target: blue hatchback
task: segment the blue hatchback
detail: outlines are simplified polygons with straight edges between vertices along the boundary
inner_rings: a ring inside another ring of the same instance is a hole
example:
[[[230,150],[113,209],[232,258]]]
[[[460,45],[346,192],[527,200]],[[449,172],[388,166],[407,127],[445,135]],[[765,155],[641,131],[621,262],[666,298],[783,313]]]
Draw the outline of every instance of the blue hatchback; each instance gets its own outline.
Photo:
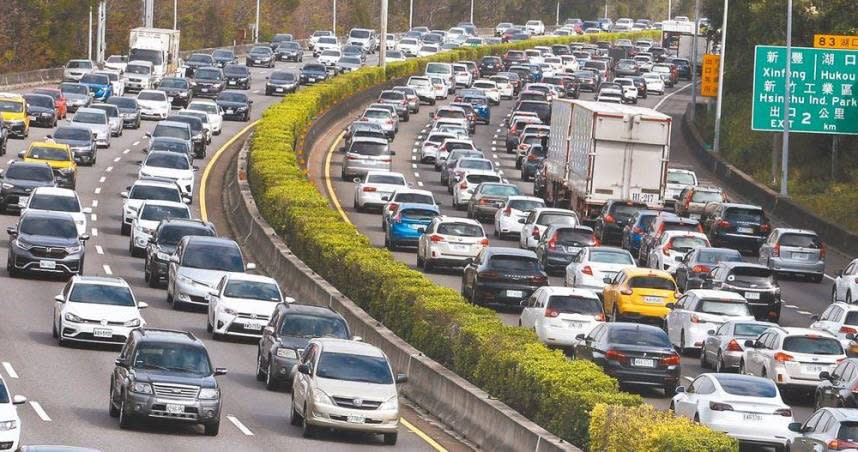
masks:
[[[657,210],[641,210],[636,213],[625,227],[623,231],[622,242],[622,247],[626,249],[635,256],[639,254],[642,237],[645,235],[647,229],[659,213]]]
[[[482,92],[474,93],[463,94],[463,102],[470,103],[477,117],[477,120],[488,125],[491,119],[491,112],[488,98]]]
[[[112,96],[112,86],[108,75],[104,74],[96,74],[90,73],[84,75],[79,82],[87,87],[95,100],[103,101]]]
[[[395,250],[400,246],[416,246],[419,238],[424,232],[431,222],[434,217],[440,215],[440,209],[436,206],[426,204],[404,203],[399,205],[397,210],[390,220],[387,229],[385,237],[385,246],[391,250]]]

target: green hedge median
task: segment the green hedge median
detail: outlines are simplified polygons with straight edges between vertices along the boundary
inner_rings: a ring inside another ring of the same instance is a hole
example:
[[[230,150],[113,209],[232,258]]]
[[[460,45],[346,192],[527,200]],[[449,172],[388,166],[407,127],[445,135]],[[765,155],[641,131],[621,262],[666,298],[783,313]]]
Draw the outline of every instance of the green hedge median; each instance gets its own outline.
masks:
[[[619,391],[617,382],[590,362],[567,359],[561,352],[550,350],[540,343],[533,332],[504,325],[491,310],[470,305],[456,291],[438,286],[422,274],[397,261],[387,250],[373,247],[368,239],[330,208],[327,200],[309,180],[295,151],[314,119],[339,101],[359,91],[392,79],[421,73],[428,61],[477,60],[486,55],[498,55],[509,49],[527,49],[535,45],[616,39],[621,35],[601,34],[575,37],[551,37],[507,44],[458,49],[427,57],[389,64],[386,68],[368,67],[298,91],[265,111],[252,139],[249,172],[253,194],[262,214],[286,241],[292,252],[347,296],[413,346],[559,436],[576,445],[586,448],[591,431],[590,412],[597,403],[633,407],[643,404],[641,397]],[[642,36],[656,37],[654,33],[624,34],[632,39]]]

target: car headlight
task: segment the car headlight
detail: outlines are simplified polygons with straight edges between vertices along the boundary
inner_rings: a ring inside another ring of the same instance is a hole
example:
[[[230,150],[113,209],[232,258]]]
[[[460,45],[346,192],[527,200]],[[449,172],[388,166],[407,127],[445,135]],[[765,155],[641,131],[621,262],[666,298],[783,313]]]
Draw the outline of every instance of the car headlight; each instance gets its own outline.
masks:
[[[334,405],[334,404],[330,397],[321,390],[320,389],[316,389],[313,394],[313,399],[316,404],[330,405]]]
[[[14,188],[14,185],[7,183],[2,183],[2,188],[5,189],[10,189]]]
[[[79,323],[82,322],[82,319],[74,314],[70,313],[66,313],[65,315],[65,319],[66,321]]]
[[[233,316],[237,315],[237,313],[234,309],[227,307],[223,309],[223,312],[227,314],[227,315],[231,315]]]
[[[146,226],[141,226],[140,229],[141,232],[146,234],[150,235],[154,232],[154,228],[144,227]]]
[[[167,261],[170,259],[171,255],[167,253],[159,251],[156,254],[156,258],[160,260]]]
[[[14,240],[14,245],[24,250],[30,250],[35,245],[30,244],[19,239]]]
[[[71,168],[61,168],[63,169],[59,169],[59,173],[63,174],[64,175],[70,175],[74,174],[75,170]]]
[[[218,399],[220,394],[219,389],[215,388],[202,388],[199,393],[198,398],[202,400],[211,400]]]
[[[126,327],[138,327],[142,324],[139,318],[136,318],[131,320],[127,321],[123,324]]]
[[[389,399],[380,405],[379,408],[381,410],[397,410],[398,408],[398,396],[394,396]]]
[[[298,359],[298,355],[296,350],[289,348],[278,348],[276,351],[276,356],[283,358],[296,359]]]
[[[130,390],[131,392],[143,394],[153,394],[152,386],[148,383],[135,382],[131,385]]]
[[[13,430],[17,428],[17,421],[15,420],[10,420],[8,421],[4,421],[0,422],[0,431],[9,431]]]
[[[246,111],[248,107],[246,106],[241,106],[236,108],[237,111]]]
[[[239,79],[240,82],[244,82],[248,81],[248,78],[246,77],[242,78]]]
[[[177,281],[185,284],[189,284],[193,285],[194,283],[195,282],[191,279],[187,277],[182,275],[178,275],[177,277]]]
[[[80,252],[82,248],[80,245],[74,245],[76,246],[66,247],[66,252],[70,254],[72,254]]]

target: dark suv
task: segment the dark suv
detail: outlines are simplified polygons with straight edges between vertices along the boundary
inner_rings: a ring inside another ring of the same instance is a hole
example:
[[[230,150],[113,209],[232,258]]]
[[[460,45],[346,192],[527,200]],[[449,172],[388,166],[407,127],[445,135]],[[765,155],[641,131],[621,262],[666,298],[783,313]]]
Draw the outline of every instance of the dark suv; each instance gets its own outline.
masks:
[[[751,312],[757,320],[771,321],[775,323],[779,321],[782,303],[780,287],[774,277],[774,272],[766,266],[742,262],[729,262],[723,261],[713,268],[709,274],[704,277],[702,288],[707,289],[723,290],[737,293],[747,300]]]
[[[153,288],[158,287],[161,278],[167,278],[170,258],[175,251],[180,240],[186,236],[202,236],[215,237],[217,234],[213,223],[189,219],[167,219],[161,221],[152,236],[146,248],[145,254],[144,277],[149,286]]]
[[[184,423],[203,424],[206,436],[216,436],[219,430],[222,398],[216,376],[225,375],[227,370],[223,368],[213,368],[205,345],[190,332],[149,328],[139,328],[132,331],[115,363],[110,382],[109,405],[110,416],[119,418],[120,429],[129,429],[135,421],[145,418],[162,419]]]
[[[86,233],[79,236],[74,219],[67,213],[43,211],[32,211],[24,214],[19,220],[17,226],[7,226],[7,232],[10,236],[7,263],[7,273],[13,278],[23,271],[71,275],[83,273],[85,251],[84,242],[90,238]]]
[[[622,241],[623,231],[625,227],[632,219],[638,211],[648,209],[647,205],[643,203],[621,200],[609,200],[603,207],[599,215],[595,220],[594,225],[594,232],[596,236],[600,240],[602,244],[620,244]]]
[[[246,90],[249,89],[252,81],[252,76],[250,71],[246,65],[238,64],[228,64],[222,69],[229,89],[237,88]]]
[[[26,162],[17,160],[12,162],[3,174],[0,190],[0,212],[6,213],[10,208],[19,209],[18,203],[20,198],[27,198],[35,188],[46,186],[52,187],[56,186],[54,174],[51,168],[47,163],[35,162]]]
[[[521,301],[528,298],[537,288],[548,284],[547,274],[543,271],[534,251],[512,248],[490,247],[482,250],[477,257],[465,267],[462,282],[462,291],[464,296],[474,304],[481,305],[488,303],[499,303],[514,306],[520,306]]]
[[[701,221],[704,231],[709,238],[712,245],[749,251],[753,256],[757,254],[761,246],[765,241],[772,229],[768,219],[762,208],[758,206],[730,203],[710,203],[705,206]]]
[[[288,301],[278,304],[258,344],[256,375],[257,381],[264,381],[268,390],[276,390],[281,383],[291,383],[294,375],[294,370],[310,339],[321,337],[330,337],[344,339],[351,339],[350,330],[344,318],[334,311],[326,307],[290,303]]]

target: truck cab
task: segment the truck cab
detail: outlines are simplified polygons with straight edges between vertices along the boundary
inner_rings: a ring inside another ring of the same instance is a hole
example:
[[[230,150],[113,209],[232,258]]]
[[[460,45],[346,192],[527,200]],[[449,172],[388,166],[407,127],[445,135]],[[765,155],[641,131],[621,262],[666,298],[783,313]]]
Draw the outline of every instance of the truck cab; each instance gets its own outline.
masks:
[[[144,28],[133,28],[130,33],[128,61],[138,60],[151,62],[152,66],[152,87],[157,86],[161,79],[177,70],[179,66],[179,47],[180,31],[170,29]]]

